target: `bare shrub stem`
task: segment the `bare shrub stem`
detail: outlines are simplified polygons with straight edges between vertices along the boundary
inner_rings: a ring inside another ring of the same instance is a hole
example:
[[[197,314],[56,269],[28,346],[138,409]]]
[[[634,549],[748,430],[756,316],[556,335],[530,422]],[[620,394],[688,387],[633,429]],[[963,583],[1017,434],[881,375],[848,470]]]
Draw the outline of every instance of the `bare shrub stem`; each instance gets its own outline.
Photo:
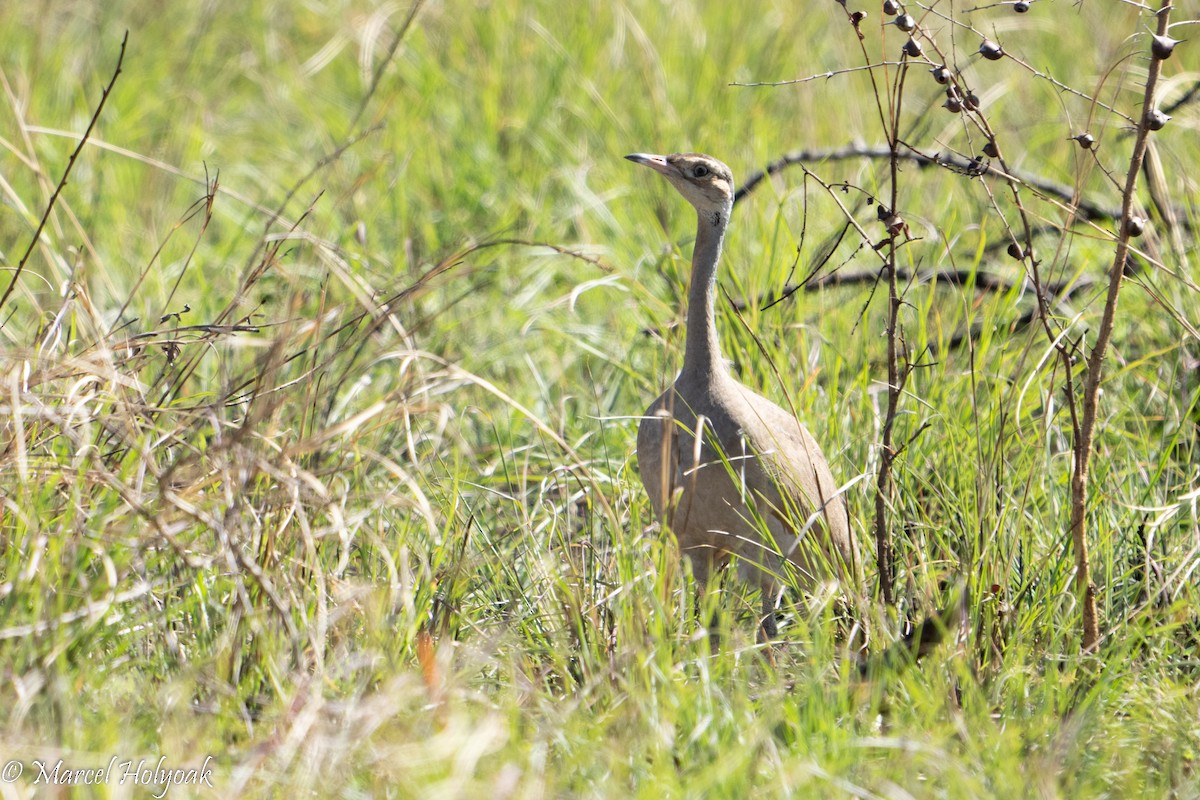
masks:
[[[1161,72],[1162,59],[1151,56],[1144,88],[1142,114],[1137,125],[1136,140],[1129,164],[1122,196],[1122,215],[1118,227],[1116,247],[1109,273],[1107,296],[1095,344],[1087,359],[1087,368],[1083,384],[1082,411],[1078,437],[1074,447],[1074,470],[1071,482],[1070,535],[1076,558],[1075,584],[1082,600],[1082,646],[1085,651],[1094,651],[1098,644],[1099,628],[1095,585],[1092,580],[1087,537],[1086,512],[1089,474],[1098,410],[1098,404],[1104,358],[1112,336],[1125,264],[1130,250],[1130,227],[1127,223],[1132,213],[1138,179],[1145,154],[1150,130],[1147,121],[1154,108],[1155,89]],[[1170,0],[1163,1],[1157,14],[1157,35],[1167,35],[1171,5]]]

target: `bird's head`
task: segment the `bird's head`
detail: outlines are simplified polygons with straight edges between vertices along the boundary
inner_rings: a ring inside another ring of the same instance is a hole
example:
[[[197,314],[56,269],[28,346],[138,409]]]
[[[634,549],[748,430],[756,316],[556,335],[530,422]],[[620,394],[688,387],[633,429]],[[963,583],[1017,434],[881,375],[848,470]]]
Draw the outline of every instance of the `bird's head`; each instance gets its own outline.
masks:
[[[702,216],[715,225],[722,226],[727,223],[732,209],[734,194],[734,183],[730,168],[722,162],[707,155],[692,153],[684,154],[658,155],[637,153],[626,156],[630,161],[647,166],[663,175],[697,210]]]

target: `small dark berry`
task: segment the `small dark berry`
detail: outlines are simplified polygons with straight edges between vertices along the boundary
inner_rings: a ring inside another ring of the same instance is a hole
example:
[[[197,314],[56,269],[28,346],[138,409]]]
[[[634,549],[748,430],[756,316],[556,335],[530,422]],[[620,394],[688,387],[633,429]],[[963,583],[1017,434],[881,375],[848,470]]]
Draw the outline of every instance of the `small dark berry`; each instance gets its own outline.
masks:
[[[1089,133],[1086,132],[1070,138],[1071,140],[1076,141],[1082,149],[1089,150],[1094,146],[1095,140],[1093,136]]]
[[[881,222],[887,219],[891,216],[891,212],[883,203],[879,203],[877,207],[877,217]]]
[[[1147,222],[1144,218],[1137,216],[1130,216],[1125,222],[1124,228],[1128,236],[1132,238],[1140,236],[1144,231]]]
[[[906,32],[910,32],[916,28],[916,23],[915,19],[912,15],[905,13],[896,17],[895,24],[899,29]]]
[[[1007,252],[1009,256],[1016,260],[1020,260],[1024,258],[1024,253],[1021,247],[1015,242],[1013,242],[1008,245]]]
[[[895,16],[901,8],[896,0],[884,0],[883,7],[883,13],[889,16]]]
[[[949,82],[951,76],[950,72],[945,65],[941,65],[931,70],[932,75],[937,83],[945,85]]]
[[[979,99],[977,95],[969,91],[964,99],[964,106],[967,110],[972,111],[977,110],[979,106]]]
[[[1162,129],[1171,118],[1170,116],[1158,109],[1154,109],[1147,113],[1145,122],[1148,129],[1152,131],[1157,131]]]
[[[998,43],[985,39],[981,44],[978,52],[985,58],[993,61],[1000,60],[1004,54],[1002,48]]]
[[[1019,1],[1014,3],[1014,11],[1017,13],[1026,13],[1030,7],[1030,3],[1023,0],[1017,0]]]
[[[1164,60],[1170,57],[1176,44],[1180,41],[1164,35],[1154,35],[1152,38],[1152,53],[1156,59]]]
[[[922,52],[922,48],[919,42],[914,39],[910,38],[903,47],[904,54],[910,57],[915,58],[920,56]]]
[[[994,141],[988,141],[983,147],[983,153],[990,158],[999,158],[999,151]]]
[[[961,112],[963,107],[961,100],[956,97],[950,97],[943,103],[943,107],[952,113],[957,113]]]

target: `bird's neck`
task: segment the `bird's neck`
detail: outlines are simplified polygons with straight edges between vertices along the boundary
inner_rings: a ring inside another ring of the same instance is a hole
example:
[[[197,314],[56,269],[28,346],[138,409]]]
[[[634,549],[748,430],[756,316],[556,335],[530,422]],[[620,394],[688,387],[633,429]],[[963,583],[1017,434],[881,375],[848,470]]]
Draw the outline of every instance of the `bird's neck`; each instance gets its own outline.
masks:
[[[687,319],[685,358],[682,372],[684,376],[709,376],[724,371],[725,366],[721,356],[715,319],[716,272],[730,211],[728,207],[717,214],[711,211],[698,212],[697,234],[694,247]]]

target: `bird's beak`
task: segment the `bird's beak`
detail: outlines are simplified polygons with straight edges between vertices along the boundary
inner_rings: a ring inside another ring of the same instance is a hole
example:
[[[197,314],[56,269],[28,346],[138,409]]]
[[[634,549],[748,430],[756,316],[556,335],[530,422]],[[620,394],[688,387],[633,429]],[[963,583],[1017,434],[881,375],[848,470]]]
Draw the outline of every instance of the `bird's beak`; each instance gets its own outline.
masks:
[[[665,156],[652,154],[635,153],[625,156],[625,158],[635,163],[647,166],[663,175],[667,175],[674,174],[674,170],[667,161]]]

